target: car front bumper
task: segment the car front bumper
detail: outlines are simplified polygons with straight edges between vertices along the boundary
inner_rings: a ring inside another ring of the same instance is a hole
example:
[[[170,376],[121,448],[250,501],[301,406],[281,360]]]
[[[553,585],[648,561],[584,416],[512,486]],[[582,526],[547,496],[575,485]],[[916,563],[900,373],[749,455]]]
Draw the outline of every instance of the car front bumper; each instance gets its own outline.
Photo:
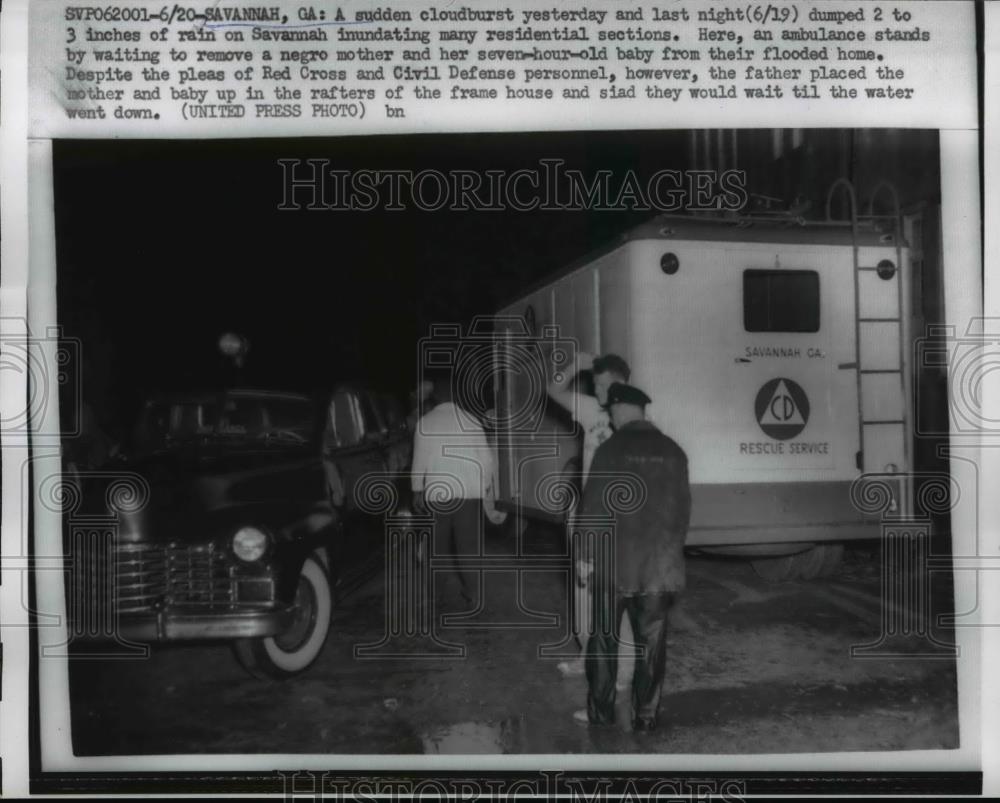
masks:
[[[295,607],[290,605],[273,608],[248,610],[204,611],[194,611],[179,609],[166,609],[145,614],[134,614],[121,617],[118,623],[118,633],[128,640],[142,642],[193,640],[256,638],[273,636],[285,631],[291,624],[294,617]]]

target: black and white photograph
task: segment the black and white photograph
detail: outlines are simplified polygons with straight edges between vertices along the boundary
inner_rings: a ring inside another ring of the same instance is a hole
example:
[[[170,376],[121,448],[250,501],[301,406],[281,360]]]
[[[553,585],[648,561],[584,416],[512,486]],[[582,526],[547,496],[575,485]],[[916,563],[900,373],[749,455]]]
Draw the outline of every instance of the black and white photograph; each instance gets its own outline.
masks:
[[[61,462],[35,483],[61,513],[68,643],[38,660],[66,662],[72,754],[85,757],[142,756],[281,755],[726,755],[954,751],[960,744],[956,631],[968,614],[956,608],[951,511],[970,482],[949,459],[949,422],[977,417],[974,401],[949,387],[947,366],[983,332],[944,313],[949,255],[942,229],[942,154],[938,130],[894,128],[729,128],[209,140],[54,140],[52,158],[60,386]]]

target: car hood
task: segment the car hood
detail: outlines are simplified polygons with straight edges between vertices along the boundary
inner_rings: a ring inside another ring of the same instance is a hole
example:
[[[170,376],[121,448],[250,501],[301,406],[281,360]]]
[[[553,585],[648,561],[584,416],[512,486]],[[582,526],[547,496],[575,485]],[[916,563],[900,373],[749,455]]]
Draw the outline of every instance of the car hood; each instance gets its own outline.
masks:
[[[317,479],[322,476],[320,453],[314,445],[283,446],[252,444],[227,444],[226,448],[211,447],[175,448],[120,463],[111,470],[98,472],[84,478],[83,498],[86,514],[106,517],[121,541],[206,541],[227,533],[240,524],[281,520],[280,509],[303,499],[305,490],[315,491],[318,502],[322,489]]]

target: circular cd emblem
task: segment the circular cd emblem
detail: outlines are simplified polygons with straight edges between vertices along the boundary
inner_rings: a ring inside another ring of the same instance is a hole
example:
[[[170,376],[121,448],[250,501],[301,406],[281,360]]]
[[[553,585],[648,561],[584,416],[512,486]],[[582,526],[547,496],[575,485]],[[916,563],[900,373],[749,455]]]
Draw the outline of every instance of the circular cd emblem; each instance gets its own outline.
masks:
[[[758,392],[755,401],[755,413],[758,423],[766,435],[777,440],[786,440],[797,436],[805,427],[808,421],[810,409],[808,399],[802,387],[792,380],[785,378],[777,378],[766,382]]]

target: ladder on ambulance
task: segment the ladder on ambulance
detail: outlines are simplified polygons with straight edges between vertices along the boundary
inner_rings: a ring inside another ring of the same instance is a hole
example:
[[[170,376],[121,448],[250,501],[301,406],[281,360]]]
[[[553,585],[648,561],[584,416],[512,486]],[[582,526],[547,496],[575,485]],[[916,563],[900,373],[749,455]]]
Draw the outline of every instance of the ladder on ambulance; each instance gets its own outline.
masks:
[[[902,222],[897,193],[892,185],[883,180],[874,187],[866,215],[859,215],[855,189],[848,179],[840,178],[831,186],[827,199],[827,219],[831,219],[831,201],[837,189],[842,188],[847,192],[851,208],[850,220],[852,235],[855,336],[855,367],[857,380],[859,447],[856,466],[861,472],[884,473],[890,469],[886,466],[872,465],[866,447],[878,434],[885,434],[886,429],[897,430],[904,464],[896,469],[905,473],[910,471],[909,419],[907,379],[904,369],[906,362],[903,318],[905,307],[903,295]],[[883,261],[875,265],[862,264],[860,256],[859,231],[861,226],[889,223],[896,256],[894,265],[887,265]],[[895,282],[896,288],[891,309],[877,315],[863,314],[862,291],[862,275],[867,273],[888,274]],[[866,398],[875,394],[877,382],[891,377],[899,383],[899,407],[888,415],[866,418]],[[871,357],[886,342],[885,331],[895,334],[892,339],[897,345],[894,367],[872,364]],[[892,214],[874,214],[874,204],[881,191],[889,192],[892,202]],[[902,475],[898,503],[903,512],[909,509],[909,483]]]

